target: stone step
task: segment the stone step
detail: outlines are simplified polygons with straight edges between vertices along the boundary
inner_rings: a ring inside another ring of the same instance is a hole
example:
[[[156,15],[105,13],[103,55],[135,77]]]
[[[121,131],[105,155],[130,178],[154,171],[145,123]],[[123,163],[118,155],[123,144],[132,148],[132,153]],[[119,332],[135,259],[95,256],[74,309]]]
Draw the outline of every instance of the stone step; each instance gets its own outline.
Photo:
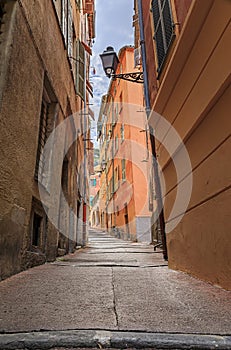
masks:
[[[219,335],[195,334],[154,333],[150,333],[126,331],[89,330],[70,330],[66,331],[51,331],[24,333],[4,334],[0,334],[0,349],[49,349],[62,348],[67,349],[75,348],[95,349],[93,348],[116,349],[181,349],[231,349],[231,336]]]

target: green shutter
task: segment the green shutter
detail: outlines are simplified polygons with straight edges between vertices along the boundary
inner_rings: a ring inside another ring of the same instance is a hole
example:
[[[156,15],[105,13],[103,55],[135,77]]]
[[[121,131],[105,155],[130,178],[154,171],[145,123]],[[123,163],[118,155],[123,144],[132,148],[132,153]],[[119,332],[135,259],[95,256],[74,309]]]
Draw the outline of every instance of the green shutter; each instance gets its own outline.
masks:
[[[163,11],[163,20],[164,24],[165,36],[167,49],[167,51],[171,43],[172,38],[174,34],[174,28],[172,16],[170,4],[169,0],[165,0],[162,11]]]
[[[77,44],[77,64],[76,75],[77,73],[76,82],[76,90],[78,95],[84,100],[85,78],[85,50],[81,42],[78,39]]]
[[[174,35],[174,28],[170,4],[169,0],[152,0],[152,6],[151,11],[152,9],[153,18],[155,33],[154,37],[156,45],[157,56],[158,62],[158,67],[157,71],[160,72],[162,68],[164,62],[169,48],[172,42]]]

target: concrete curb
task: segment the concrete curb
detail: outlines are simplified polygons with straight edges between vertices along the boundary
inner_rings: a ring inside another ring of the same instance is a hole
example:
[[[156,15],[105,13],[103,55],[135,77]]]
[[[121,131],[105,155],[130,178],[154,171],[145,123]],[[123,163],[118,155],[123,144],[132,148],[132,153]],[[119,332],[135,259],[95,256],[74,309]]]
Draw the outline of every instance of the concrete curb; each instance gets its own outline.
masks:
[[[50,349],[56,347],[63,347],[68,348],[72,347],[81,348],[83,347],[88,348],[114,348],[118,349],[133,348],[172,349],[231,349],[231,336],[227,335],[212,335],[190,334],[156,333],[132,332],[127,331],[123,332],[118,331],[88,330],[70,330],[68,331],[51,331],[24,333],[0,334],[0,349]]]

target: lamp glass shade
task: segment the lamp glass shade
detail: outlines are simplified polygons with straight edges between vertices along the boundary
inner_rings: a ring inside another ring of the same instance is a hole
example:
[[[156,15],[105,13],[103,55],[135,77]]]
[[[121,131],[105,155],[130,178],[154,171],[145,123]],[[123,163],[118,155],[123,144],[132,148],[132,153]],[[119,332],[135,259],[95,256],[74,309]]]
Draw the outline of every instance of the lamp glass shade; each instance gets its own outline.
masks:
[[[100,55],[101,61],[102,59],[103,68],[105,72],[108,77],[111,77],[112,74],[114,74],[117,68],[119,61],[119,60],[116,53],[113,48],[114,47],[107,47],[107,49]]]

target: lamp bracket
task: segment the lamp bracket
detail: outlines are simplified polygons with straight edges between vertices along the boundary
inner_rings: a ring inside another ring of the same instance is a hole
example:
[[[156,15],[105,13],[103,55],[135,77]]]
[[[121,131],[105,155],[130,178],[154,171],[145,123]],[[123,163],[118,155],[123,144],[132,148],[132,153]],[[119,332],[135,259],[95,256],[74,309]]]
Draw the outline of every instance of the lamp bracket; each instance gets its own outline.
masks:
[[[118,78],[119,79],[127,80],[127,81],[139,83],[144,83],[144,81],[143,72],[131,72],[133,73],[116,74],[112,74],[111,76],[114,80]]]

